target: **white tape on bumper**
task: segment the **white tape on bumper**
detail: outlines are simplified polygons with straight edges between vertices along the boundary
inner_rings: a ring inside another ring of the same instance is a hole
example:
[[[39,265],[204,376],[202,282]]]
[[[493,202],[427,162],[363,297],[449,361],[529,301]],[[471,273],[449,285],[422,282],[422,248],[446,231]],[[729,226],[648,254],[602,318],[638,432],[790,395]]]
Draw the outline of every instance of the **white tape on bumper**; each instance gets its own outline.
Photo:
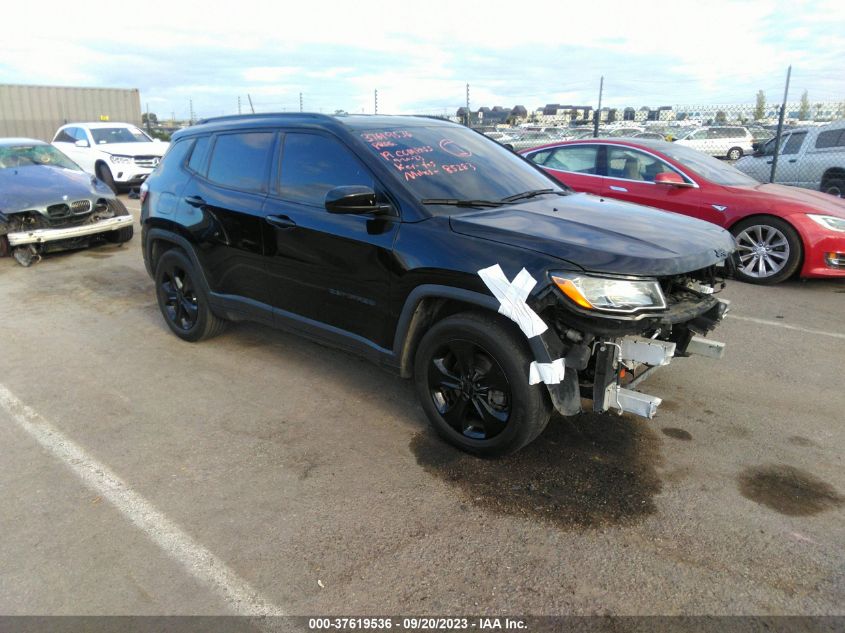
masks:
[[[514,321],[528,338],[539,335],[547,330],[547,324],[524,302],[537,282],[524,267],[511,283],[509,282],[499,264],[478,271],[479,275],[495,297],[500,301],[499,313]]]
[[[565,373],[564,358],[560,358],[550,363],[539,363],[534,361],[530,364],[529,373],[529,384],[533,385],[542,382],[548,385],[553,384],[558,384],[563,381]]]

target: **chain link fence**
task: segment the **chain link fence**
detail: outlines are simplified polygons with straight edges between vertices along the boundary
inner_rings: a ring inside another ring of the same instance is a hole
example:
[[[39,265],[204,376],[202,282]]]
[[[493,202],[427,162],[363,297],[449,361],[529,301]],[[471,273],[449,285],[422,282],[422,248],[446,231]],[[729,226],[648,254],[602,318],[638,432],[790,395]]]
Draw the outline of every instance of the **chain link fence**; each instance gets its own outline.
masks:
[[[469,109],[461,106],[450,118],[473,127],[497,141],[518,151],[556,142],[592,138],[624,138],[633,141],[662,141],[676,143],[724,160],[762,183],[771,182],[816,190],[839,196],[845,195],[845,102],[810,103],[804,99],[795,103],[787,103],[780,123],[781,107],[761,103],[746,105],[682,105],[651,107],[603,108],[597,111],[589,106],[549,104],[531,111],[522,106]]]

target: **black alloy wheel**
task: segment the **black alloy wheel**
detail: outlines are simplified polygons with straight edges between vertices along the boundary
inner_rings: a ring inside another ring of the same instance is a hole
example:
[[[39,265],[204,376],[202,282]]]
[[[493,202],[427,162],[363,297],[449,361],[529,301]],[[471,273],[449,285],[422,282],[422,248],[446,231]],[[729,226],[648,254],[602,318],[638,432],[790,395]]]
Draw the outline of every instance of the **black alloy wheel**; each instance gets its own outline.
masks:
[[[479,440],[488,440],[500,434],[505,428],[510,417],[512,397],[509,383],[502,369],[491,355],[479,345],[467,340],[453,339],[440,346],[429,363],[428,380],[431,397],[438,412],[455,431],[468,438]]]
[[[434,430],[444,439],[462,450],[482,456],[493,457],[515,452],[538,437],[546,427],[552,411],[551,403],[546,386],[542,384],[529,385],[529,366],[534,359],[524,335],[515,325],[500,315],[490,312],[473,311],[454,314],[435,323],[423,336],[415,352],[414,365],[414,378],[418,399]]]
[[[184,340],[194,342],[217,335],[225,328],[226,322],[211,312],[203,287],[199,283],[190,259],[182,252],[174,249],[164,253],[157,262],[155,277],[157,299],[160,310],[172,332]]]

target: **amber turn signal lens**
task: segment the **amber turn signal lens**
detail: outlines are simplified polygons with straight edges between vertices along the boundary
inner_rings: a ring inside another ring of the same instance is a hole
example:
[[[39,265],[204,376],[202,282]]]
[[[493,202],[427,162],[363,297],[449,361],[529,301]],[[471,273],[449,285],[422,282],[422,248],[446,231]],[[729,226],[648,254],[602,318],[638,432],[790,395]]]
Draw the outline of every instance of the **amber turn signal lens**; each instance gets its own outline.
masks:
[[[568,298],[581,307],[588,309],[593,309],[594,307],[583,295],[571,280],[553,276],[552,279],[557,286]]]

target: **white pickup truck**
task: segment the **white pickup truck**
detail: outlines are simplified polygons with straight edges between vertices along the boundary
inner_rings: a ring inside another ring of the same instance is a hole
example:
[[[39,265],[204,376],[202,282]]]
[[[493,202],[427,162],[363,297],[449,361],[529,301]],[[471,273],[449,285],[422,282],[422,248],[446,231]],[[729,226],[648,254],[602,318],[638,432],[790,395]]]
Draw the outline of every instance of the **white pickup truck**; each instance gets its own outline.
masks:
[[[773,182],[817,190],[839,196],[845,195],[845,119],[820,127],[802,127],[785,130],[781,142],[776,174]],[[773,138],[751,156],[742,157],[735,165],[737,169],[762,182],[769,182],[774,153],[775,142]]]

